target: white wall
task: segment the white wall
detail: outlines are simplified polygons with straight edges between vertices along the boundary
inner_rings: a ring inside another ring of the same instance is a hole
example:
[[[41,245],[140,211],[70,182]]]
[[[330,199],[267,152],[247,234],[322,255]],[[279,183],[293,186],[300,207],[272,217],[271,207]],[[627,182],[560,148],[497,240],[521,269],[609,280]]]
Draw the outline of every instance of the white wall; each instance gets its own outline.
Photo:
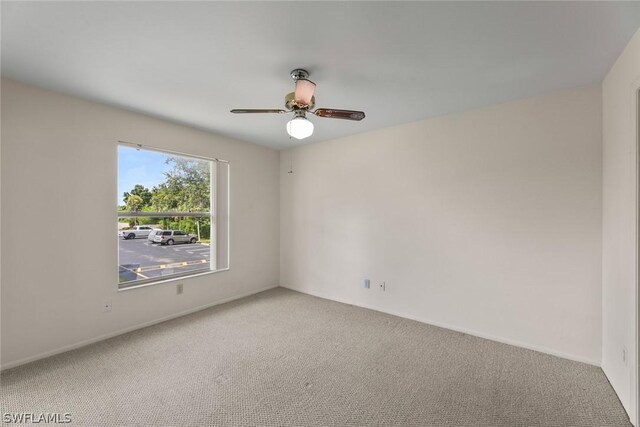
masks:
[[[636,291],[637,257],[637,119],[636,95],[640,85],[640,33],[638,31],[603,81],[603,296],[603,343],[602,366],[610,381],[630,415],[631,420],[637,424],[637,390],[636,313],[637,295]],[[622,353],[625,346],[628,351],[628,362],[624,363]]]
[[[308,293],[396,314],[599,365],[601,353],[601,148],[601,92],[599,86],[552,94],[452,116],[431,119],[281,152],[280,162],[281,244],[280,285]],[[359,282],[365,277],[372,279],[372,290],[361,289]],[[375,288],[380,281],[386,281],[386,293]],[[292,155],[294,174],[287,173]]]
[[[1,321],[2,366],[7,367],[181,312],[278,285],[279,185],[277,151],[207,133],[2,79],[1,179],[2,187],[2,270]],[[117,292],[117,242],[114,238],[116,227],[116,172],[118,139],[168,149],[229,160],[231,164],[231,271],[184,279],[184,295],[176,295],[175,283]],[[113,312],[103,313],[102,302],[112,300]]]

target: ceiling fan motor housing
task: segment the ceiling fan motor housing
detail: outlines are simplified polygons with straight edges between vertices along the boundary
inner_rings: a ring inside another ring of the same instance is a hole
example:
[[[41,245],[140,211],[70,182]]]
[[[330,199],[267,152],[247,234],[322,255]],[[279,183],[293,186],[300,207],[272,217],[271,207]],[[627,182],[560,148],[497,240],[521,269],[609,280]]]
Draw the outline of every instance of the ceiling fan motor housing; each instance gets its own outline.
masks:
[[[315,98],[314,95],[311,99],[311,103],[307,105],[308,104],[301,104],[295,101],[295,92],[290,92],[285,97],[285,107],[289,110],[308,110],[312,109],[315,105]]]

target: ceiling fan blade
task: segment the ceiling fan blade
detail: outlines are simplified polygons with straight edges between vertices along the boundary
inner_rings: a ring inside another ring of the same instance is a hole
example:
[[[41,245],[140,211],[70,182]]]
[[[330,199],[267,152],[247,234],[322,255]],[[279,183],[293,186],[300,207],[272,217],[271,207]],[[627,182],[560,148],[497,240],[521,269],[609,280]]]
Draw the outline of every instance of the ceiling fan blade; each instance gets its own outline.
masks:
[[[299,104],[308,106],[312,104],[312,99],[315,90],[316,84],[309,80],[305,79],[297,79],[295,85],[295,89],[294,100]]]
[[[365,118],[365,113],[361,111],[347,110],[332,109],[322,108],[318,108],[312,113],[319,117],[332,118],[350,120],[359,121]]]
[[[289,111],[281,109],[233,109],[229,112],[237,114],[240,113],[274,113],[281,114],[289,112]]]

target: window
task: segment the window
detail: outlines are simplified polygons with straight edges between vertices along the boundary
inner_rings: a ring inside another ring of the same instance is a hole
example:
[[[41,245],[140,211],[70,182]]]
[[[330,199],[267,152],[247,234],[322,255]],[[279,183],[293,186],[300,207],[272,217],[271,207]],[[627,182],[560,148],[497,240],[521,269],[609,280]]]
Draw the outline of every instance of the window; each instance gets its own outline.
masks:
[[[118,285],[120,289],[149,284],[169,279],[228,269],[228,202],[229,164],[225,161],[174,153],[125,143],[118,145],[118,197],[117,202],[118,234]]]

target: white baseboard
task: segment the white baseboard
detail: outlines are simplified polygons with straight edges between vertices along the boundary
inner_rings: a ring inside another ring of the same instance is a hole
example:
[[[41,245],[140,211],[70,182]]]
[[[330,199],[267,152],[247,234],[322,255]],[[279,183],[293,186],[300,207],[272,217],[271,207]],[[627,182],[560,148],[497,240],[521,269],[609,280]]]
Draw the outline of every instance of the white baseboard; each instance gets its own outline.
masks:
[[[125,328],[120,330],[81,341],[52,350],[0,365],[0,371],[12,368],[79,348],[101,341],[120,335],[160,323],[169,320],[184,316],[202,310],[239,299],[278,287],[278,285],[274,285],[225,298],[214,302],[176,313],[146,322]]]
[[[314,291],[302,290],[286,286],[281,284],[280,286],[294,291],[333,301],[373,310],[400,317],[443,328],[489,340],[519,347],[559,357],[600,367],[602,363],[598,360],[594,360],[571,354],[562,352],[547,348],[533,345],[514,340],[493,335],[436,321],[426,318],[412,315],[366,304],[352,302],[344,299],[338,298]]]

